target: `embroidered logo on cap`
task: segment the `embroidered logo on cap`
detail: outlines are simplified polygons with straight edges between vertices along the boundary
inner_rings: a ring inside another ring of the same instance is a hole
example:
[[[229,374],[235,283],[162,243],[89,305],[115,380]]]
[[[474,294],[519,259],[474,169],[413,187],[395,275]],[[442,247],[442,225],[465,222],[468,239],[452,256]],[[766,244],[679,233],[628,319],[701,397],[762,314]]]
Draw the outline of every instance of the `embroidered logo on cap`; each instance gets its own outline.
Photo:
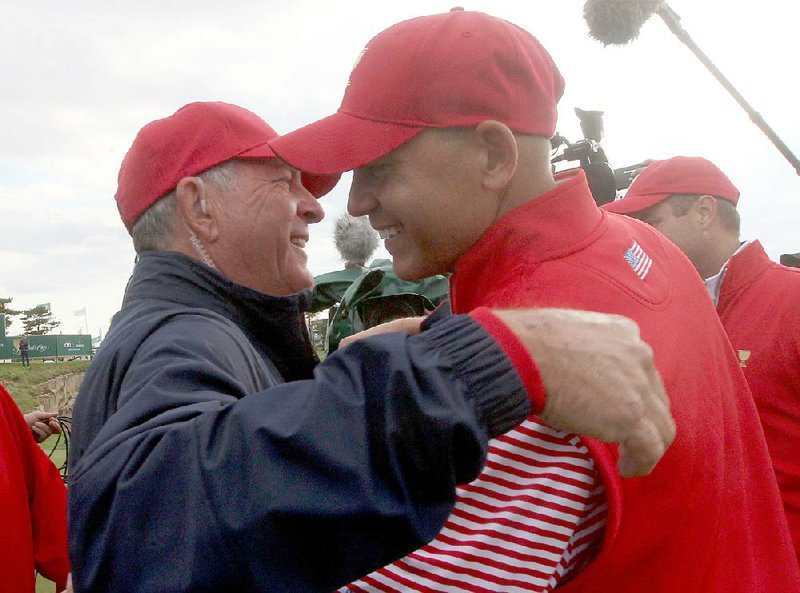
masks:
[[[350,86],[351,82],[352,74],[358,66],[368,49],[368,46],[365,46],[358,56],[351,70],[350,76],[348,79],[347,86]]]
[[[635,240],[632,245],[624,252],[623,257],[629,264],[640,279],[644,280],[648,274],[652,265],[652,260],[646,253],[638,243]]]
[[[740,367],[745,368],[747,367],[747,362],[751,355],[751,350],[737,350],[740,364]]]

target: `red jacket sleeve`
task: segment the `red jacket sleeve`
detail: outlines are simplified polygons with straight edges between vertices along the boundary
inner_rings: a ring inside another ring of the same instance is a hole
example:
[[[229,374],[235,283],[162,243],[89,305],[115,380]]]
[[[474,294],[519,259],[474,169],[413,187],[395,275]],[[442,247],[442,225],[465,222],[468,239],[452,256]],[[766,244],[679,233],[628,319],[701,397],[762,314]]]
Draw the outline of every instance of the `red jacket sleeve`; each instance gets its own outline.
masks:
[[[496,316],[488,308],[480,307],[471,311],[470,316],[482,325],[487,332],[492,336],[512,362],[526,389],[531,402],[534,414],[540,414],[544,408],[546,395],[541,376],[537,364],[531,357],[522,343],[510,329]]]
[[[0,464],[5,470],[5,479],[0,482],[0,489],[8,491],[0,493],[1,506],[0,513],[4,519],[4,527],[8,527],[7,538],[1,547],[7,548],[5,560],[0,560],[2,571],[0,579],[10,578],[19,584],[22,591],[28,588],[14,576],[18,571],[20,580],[34,579],[30,567],[55,582],[58,592],[66,587],[66,579],[70,569],[67,549],[66,490],[57,469],[33,438],[29,428],[16,404],[0,384],[0,430],[6,433],[0,436]]]

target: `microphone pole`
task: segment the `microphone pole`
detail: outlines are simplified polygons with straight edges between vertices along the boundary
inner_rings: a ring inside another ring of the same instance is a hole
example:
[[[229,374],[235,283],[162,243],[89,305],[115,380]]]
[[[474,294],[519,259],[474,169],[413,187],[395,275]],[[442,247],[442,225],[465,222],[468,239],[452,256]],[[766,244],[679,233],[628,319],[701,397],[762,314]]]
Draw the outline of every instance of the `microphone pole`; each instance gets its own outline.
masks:
[[[800,161],[767,123],[761,115],[756,111],[752,107],[690,37],[687,31],[682,27],[679,16],[666,2],[662,2],[656,11],[669,28],[695,55],[733,97],[748,114],[752,122],[759,127],[794,168],[797,174],[800,175]]]

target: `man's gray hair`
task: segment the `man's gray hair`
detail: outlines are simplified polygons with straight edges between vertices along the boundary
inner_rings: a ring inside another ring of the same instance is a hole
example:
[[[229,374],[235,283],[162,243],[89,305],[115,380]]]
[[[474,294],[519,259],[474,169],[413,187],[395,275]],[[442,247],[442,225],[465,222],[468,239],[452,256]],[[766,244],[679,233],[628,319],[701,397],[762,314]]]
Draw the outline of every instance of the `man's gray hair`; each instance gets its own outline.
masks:
[[[740,232],[741,219],[737,209],[731,202],[725,199],[713,196],[717,204],[719,216],[724,228],[735,235],[738,240]],[[672,211],[675,216],[682,216],[688,213],[691,204],[701,196],[696,194],[673,194],[668,198]]]
[[[134,225],[132,231],[133,242],[136,253],[141,253],[147,251],[159,251],[167,249],[173,242],[177,208],[177,198],[174,190],[157,201],[143,213]],[[225,191],[230,190],[236,182],[235,160],[230,160],[205,171],[197,176],[205,183],[214,185],[218,190]]]

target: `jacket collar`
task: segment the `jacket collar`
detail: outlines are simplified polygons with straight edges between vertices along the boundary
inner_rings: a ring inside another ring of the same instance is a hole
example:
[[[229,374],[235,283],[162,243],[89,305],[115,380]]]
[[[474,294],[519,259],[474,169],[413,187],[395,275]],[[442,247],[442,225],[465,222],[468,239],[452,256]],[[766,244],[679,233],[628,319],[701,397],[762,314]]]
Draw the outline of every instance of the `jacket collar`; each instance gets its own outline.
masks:
[[[262,354],[270,357],[287,380],[306,377],[316,361],[305,324],[304,312],[310,307],[310,291],[305,290],[297,294],[285,297],[270,296],[235,283],[209,267],[180,252],[146,252],[139,257],[125,292],[122,309],[141,301],[157,299],[170,302],[180,306],[209,310],[230,320],[242,330],[251,342]]]
[[[725,274],[720,286],[718,307],[727,302],[736,294],[745,289],[751,284],[757,281],[770,265],[776,265],[769,258],[759,240],[754,240],[735,253],[728,261],[725,267]]]

